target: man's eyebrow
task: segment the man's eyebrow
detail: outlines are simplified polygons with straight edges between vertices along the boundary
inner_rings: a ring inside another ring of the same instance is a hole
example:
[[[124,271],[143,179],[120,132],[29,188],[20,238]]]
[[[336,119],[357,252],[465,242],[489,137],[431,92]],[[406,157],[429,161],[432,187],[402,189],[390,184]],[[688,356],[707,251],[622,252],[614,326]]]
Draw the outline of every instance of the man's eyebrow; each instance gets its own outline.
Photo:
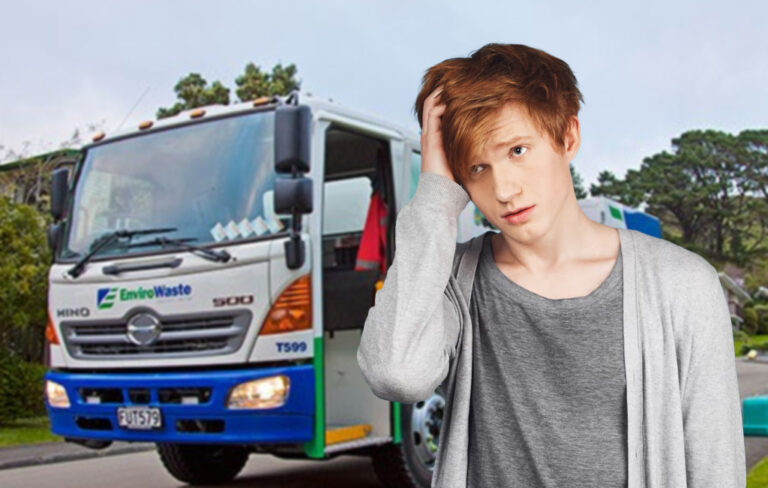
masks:
[[[508,140],[498,143],[493,146],[493,149],[496,149],[511,145],[523,141],[528,141],[531,136],[523,135],[513,137]]]

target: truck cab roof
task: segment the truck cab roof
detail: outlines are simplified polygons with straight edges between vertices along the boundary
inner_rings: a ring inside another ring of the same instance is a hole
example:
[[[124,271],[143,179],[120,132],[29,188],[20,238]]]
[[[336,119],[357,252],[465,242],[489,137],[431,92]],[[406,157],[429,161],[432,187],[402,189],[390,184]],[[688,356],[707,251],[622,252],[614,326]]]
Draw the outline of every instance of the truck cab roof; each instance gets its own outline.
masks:
[[[106,134],[102,132],[94,135],[92,142],[83,145],[83,148],[94,145],[98,145],[143,133],[157,132],[166,129],[197,123],[214,118],[223,117],[256,111],[286,103],[287,96],[275,96],[270,99],[265,97],[256,101],[240,102],[227,105],[213,104],[192,109],[185,110],[174,116],[159,119],[155,118],[144,121],[137,125]],[[330,118],[339,120],[352,119],[358,124],[361,122],[374,125],[378,128],[391,132],[393,137],[401,139],[419,140],[419,133],[414,130],[374,113],[352,108],[327,99],[315,96],[308,92],[298,92],[298,102],[311,107],[313,114],[324,113]]]

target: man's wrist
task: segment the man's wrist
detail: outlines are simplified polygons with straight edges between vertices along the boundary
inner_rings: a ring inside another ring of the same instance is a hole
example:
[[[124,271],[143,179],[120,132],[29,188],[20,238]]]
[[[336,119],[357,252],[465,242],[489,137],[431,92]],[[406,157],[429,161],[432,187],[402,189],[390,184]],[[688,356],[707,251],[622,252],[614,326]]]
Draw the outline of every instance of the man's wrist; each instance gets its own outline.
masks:
[[[441,174],[430,171],[424,171],[420,173],[416,189],[412,198],[413,205],[425,206],[436,211],[442,212],[455,218],[463,211],[470,199],[468,194],[463,187],[450,178]]]

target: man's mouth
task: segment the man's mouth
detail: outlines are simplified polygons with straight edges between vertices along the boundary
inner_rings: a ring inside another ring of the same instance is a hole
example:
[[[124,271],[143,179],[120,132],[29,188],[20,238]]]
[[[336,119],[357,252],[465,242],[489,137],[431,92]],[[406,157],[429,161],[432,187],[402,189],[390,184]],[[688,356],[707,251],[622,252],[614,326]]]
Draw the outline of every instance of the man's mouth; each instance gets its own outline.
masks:
[[[522,207],[514,211],[505,213],[502,217],[505,218],[509,216],[518,214],[523,211],[533,206],[533,205],[530,206]]]

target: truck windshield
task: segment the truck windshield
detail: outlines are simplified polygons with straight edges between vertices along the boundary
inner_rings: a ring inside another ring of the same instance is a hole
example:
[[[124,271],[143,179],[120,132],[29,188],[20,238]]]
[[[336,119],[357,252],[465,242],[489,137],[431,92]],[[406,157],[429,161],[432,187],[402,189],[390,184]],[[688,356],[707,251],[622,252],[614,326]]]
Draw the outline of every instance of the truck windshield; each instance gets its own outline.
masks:
[[[115,231],[166,227],[176,229],[163,235],[168,238],[181,238],[195,246],[268,235],[288,229],[290,216],[273,214],[274,166],[274,110],[218,119],[123,139],[88,149],[74,195],[65,243],[59,258],[75,259],[88,253],[101,236]],[[159,244],[142,246],[134,239],[131,244],[107,246],[94,257],[141,253],[163,249]]]

